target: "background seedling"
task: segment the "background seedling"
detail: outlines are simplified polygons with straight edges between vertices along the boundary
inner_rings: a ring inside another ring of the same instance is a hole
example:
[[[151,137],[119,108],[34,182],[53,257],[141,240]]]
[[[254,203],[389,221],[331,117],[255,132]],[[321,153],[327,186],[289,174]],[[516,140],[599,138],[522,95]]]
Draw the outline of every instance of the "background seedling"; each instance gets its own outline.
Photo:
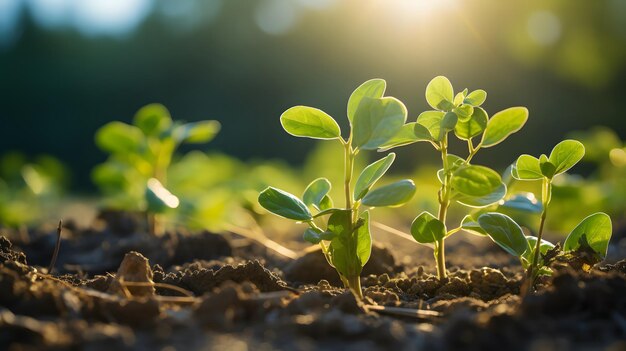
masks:
[[[304,232],[304,240],[314,244],[319,244],[329,264],[335,268],[343,282],[359,299],[363,299],[359,277],[362,269],[369,259],[371,252],[372,239],[370,232],[370,211],[361,209],[366,206],[371,209],[375,207],[398,206],[410,200],[415,191],[415,184],[410,180],[402,180],[376,188],[372,188],[387,171],[395,160],[395,154],[391,153],[366,167],[362,170],[353,186],[355,156],[362,150],[375,150],[387,143],[403,128],[407,115],[406,107],[398,100],[392,97],[383,97],[387,83],[380,79],[373,79],[364,83],[353,92],[348,102],[347,113],[350,131],[347,140],[342,137],[340,127],[334,119],[323,111],[311,107],[301,106],[292,107],[283,113],[280,119],[282,125],[286,132],[294,136],[325,140],[337,140],[343,145],[344,173],[343,191],[346,205],[342,208],[334,207],[333,201],[328,194],[332,184],[325,178],[317,178],[308,185],[301,199],[296,196],[277,188],[269,187],[260,193],[258,200],[263,207],[274,214],[310,225]],[[315,221],[328,216],[326,223],[320,227]]]
[[[150,104],[140,109],[135,116],[132,125],[117,121],[106,124],[97,131],[95,137],[96,144],[104,151],[110,154],[109,159],[94,170],[93,179],[104,191],[113,197],[112,206],[126,209],[143,210],[148,212],[149,231],[153,234],[160,234],[163,230],[159,216],[169,208],[178,207],[178,200],[166,189],[167,179],[167,171],[171,163],[175,151],[182,143],[195,144],[210,142],[220,129],[219,122],[210,120],[188,123],[173,121],[168,110],[160,104]]]
[[[445,239],[463,228],[463,224],[457,228],[448,230],[446,226],[446,219],[449,206],[455,201],[466,206],[476,208],[485,207],[496,203],[506,195],[506,187],[498,173],[490,168],[471,164],[472,159],[480,149],[495,146],[512,134],[522,128],[528,117],[528,110],[523,107],[513,107],[499,112],[490,118],[485,110],[480,107],[486,99],[486,92],[480,89],[470,92],[466,89],[455,95],[451,83],[446,77],[438,76],[429,82],[426,89],[426,100],[434,110],[421,113],[415,122],[406,124],[396,136],[381,148],[382,149],[424,141],[431,143],[441,154],[443,167],[437,174],[441,184],[438,194],[439,211],[436,216],[428,212],[423,212],[412,222],[411,233],[417,242],[434,246],[438,277],[443,280],[447,277],[445,261]],[[467,143],[468,154],[465,158],[449,153],[449,135],[452,131],[458,139]],[[474,139],[479,137],[480,141],[475,146]],[[464,222],[474,222],[469,217]],[[472,226],[466,225],[468,230]]]

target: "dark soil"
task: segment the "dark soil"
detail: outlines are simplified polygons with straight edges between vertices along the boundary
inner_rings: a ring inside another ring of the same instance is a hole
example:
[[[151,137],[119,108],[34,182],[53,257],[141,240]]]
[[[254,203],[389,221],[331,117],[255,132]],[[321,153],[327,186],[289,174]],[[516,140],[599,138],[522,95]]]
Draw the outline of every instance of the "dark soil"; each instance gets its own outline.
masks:
[[[53,228],[29,232],[28,237],[5,230],[0,238],[0,350],[310,350],[314,349],[335,350],[626,350],[626,261],[600,265],[587,273],[560,266],[553,276],[542,281],[537,293],[520,298],[521,270],[501,251],[461,243],[450,247],[450,255],[463,262],[451,268],[449,280],[443,283],[433,276],[429,266],[399,264],[387,248],[376,247],[362,277],[365,300],[370,305],[386,306],[387,311],[363,310],[351,294],[340,287],[336,272],[329,267],[320,251],[310,251],[293,261],[276,255],[252,241],[234,246],[225,237],[209,233],[170,233],[157,239],[142,234],[141,221],[129,214],[109,212],[100,216],[100,223],[86,230],[66,225],[54,275],[44,274],[55,245],[56,234]],[[414,315],[390,313],[394,308]],[[494,263],[499,268],[474,268]]]

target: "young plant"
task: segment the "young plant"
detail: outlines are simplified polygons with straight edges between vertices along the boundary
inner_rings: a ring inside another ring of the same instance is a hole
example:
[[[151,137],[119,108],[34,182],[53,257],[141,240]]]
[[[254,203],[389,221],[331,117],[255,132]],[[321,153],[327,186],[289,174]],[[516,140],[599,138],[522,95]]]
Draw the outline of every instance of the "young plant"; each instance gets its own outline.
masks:
[[[335,208],[329,194],[332,185],[327,178],[319,178],[310,183],[304,192],[301,200],[296,196],[279,189],[269,187],[260,193],[258,200],[263,207],[274,214],[303,223],[309,226],[304,232],[304,240],[314,244],[319,244],[329,264],[335,268],[345,286],[351,290],[357,298],[363,299],[359,278],[363,267],[370,257],[372,241],[370,231],[370,210],[363,210],[363,207],[369,208],[398,206],[410,200],[415,191],[415,184],[410,180],[402,180],[373,189],[374,186],[390,167],[395,159],[395,154],[391,153],[364,168],[353,185],[355,156],[361,151],[376,150],[389,141],[404,125],[407,115],[406,107],[396,98],[383,96],[387,83],[380,79],[373,79],[364,83],[354,91],[348,101],[347,114],[349,125],[349,133],[347,140],[343,138],[338,124],[332,117],[319,109],[303,106],[296,106],[289,109],[281,115],[280,120],[285,131],[293,136],[325,140],[336,140],[343,146],[344,170],[343,190],[345,203],[343,208]],[[328,216],[325,225],[318,225],[315,221]]]
[[[443,168],[437,172],[441,185],[438,195],[439,209],[436,216],[428,212],[423,212],[412,222],[411,233],[416,241],[423,244],[434,245],[434,255],[436,260],[438,277],[442,280],[447,279],[444,240],[461,229],[471,230],[471,217],[466,217],[458,228],[447,230],[446,219],[449,207],[454,201],[468,207],[479,208],[491,205],[502,199],[506,193],[506,186],[497,172],[485,166],[474,165],[470,162],[480,149],[492,147],[503,141],[511,134],[521,129],[528,117],[528,110],[523,107],[512,107],[499,112],[490,118],[485,110],[480,107],[486,99],[486,92],[480,89],[470,92],[466,89],[455,95],[451,83],[446,77],[438,76],[429,82],[426,88],[426,100],[434,110],[421,113],[416,122],[406,124],[395,138],[381,148],[383,149],[423,141],[431,143],[436,150],[440,152]],[[468,154],[465,158],[449,153],[450,132],[467,145]],[[481,139],[478,143],[474,144],[474,138]]]
[[[528,155],[521,155],[517,160],[511,170],[514,179],[532,181],[542,180],[542,207],[540,222],[537,237],[531,236],[525,236],[517,223],[507,216],[497,213],[490,213],[484,214],[478,218],[479,226],[500,246],[508,252],[520,258],[522,265],[527,270],[527,288],[534,287],[537,278],[542,275],[550,274],[549,263],[561,254],[560,249],[542,238],[548,208],[552,195],[552,181],[558,175],[564,173],[581,160],[585,152],[584,146],[576,140],[565,140],[555,146],[549,156],[542,155],[538,158]],[[586,218],[568,235],[563,246],[564,254],[583,251],[589,254],[587,265],[593,265],[606,257],[609,242],[612,232],[611,218],[605,213],[595,213]]]
[[[95,139],[97,145],[110,155],[108,161],[94,168],[93,179],[106,193],[112,194],[116,199],[115,207],[147,211],[149,230],[152,234],[159,234],[163,231],[160,215],[168,208],[175,208],[179,201],[166,189],[167,179],[167,172],[177,147],[184,143],[189,144],[209,143],[221,128],[219,122],[210,120],[188,123],[173,121],[168,110],[160,104],[150,104],[140,109],[134,117],[132,125],[117,121],[111,122],[103,126],[96,132]]]

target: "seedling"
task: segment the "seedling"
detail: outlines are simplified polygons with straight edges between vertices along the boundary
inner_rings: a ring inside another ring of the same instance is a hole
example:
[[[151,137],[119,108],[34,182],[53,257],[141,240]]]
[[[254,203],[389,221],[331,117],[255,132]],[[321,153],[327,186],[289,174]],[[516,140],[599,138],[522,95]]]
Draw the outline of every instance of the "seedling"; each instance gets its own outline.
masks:
[[[446,270],[444,241],[447,237],[463,229],[473,232],[480,232],[471,228],[477,227],[471,217],[466,217],[458,228],[447,230],[446,219],[449,207],[454,201],[471,208],[479,208],[491,205],[502,199],[506,193],[506,186],[497,172],[487,167],[471,164],[472,159],[480,149],[492,147],[500,143],[513,133],[521,129],[528,117],[528,110],[523,107],[512,107],[499,112],[490,118],[485,110],[480,107],[486,99],[486,92],[480,89],[470,92],[466,89],[455,95],[451,83],[446,77],[438,76],[429,82],[426,88],[426,100],[434,110],[421,113],[415,122],[406,124],[398,135],[387,144],[383,145],[382,149],[424,141],[429,142],[441,155],[443,167],[437,174],[441,184],[438,194],[439,209],[437,216],[426,211],[417,216],[411,225],[411,234],[417,242],[433,246],[439,280],[445,280],[447,276]],[[451,131],[460,140],[467,143],[468,154],[465,158],[449,153],[449,135]],[[479,144],[474,145],[474,138],[480,138]]]
[[[392,153],[364,168],[352,187],[355,158],[360,151],[376,150],[388,142],[403,128],[407,115],[406,107],[396,98],[383,96],[387,83],[380,79],[373,79],[364,83],[354,91],[348,101],[347,114],[350,129],[348,139],[343,139],[339,125],[332,117],[319,109],[303,106],[296,106],[289,109],[281,115],[280,120],[285,131],[293,136],[325,140],[336,140],[342,144],[344,151],[344,187],[345,207],[337,208],[333,206],[333,201],[329,195],[331,184],[327,178],[319,178],[310,183],[300,198],[277,188],[269,187],[261,192],[258,199],[260,204],[269,211],[285,218],[308,224],[309,228],[304,231],[304,240],[314,244],[319,244],[329,264],[335,268],[345,286],[351,290],[358,299],[363,299],[359,277],[363,267],[370,257],[372,241],[370,230],[370,209],[377,207],[389,207],[398,206],[409,201],[415,192],[415,186],[412,180],[402,180],[373,189],[375,185],[391,166],[396,156]],[[318,226],[315,221],[328,216],[325,226]]]
[[[585,152],[584,146],[576,140],[565,140],[556,145],[551,152],[549,157],[544,154],[538,158],[528,155],[521,155],[517,160],[511,171],[514,178],[520,180],[535,181],[542,180],[542,206],[541,217],[537,237],[525,236],[518,224],[509,217],[498,213],[490,213],[484,214],[478,218],[479,225],[496,243],[508,252],[520,258],[522,265],[527,270],[527,277],[528,287],[534,287],[537,277],[550,273],[549,264],[559,253],[559,249],[552,244],[542,239],[547,212],[552,195],[552,186],[553,180],[556,176],[566,172],[581,160]],[[568,235],[563,246],[563,250],[566,255],[576,251],[585,250],[591,253],[590,265],[595,264],[606,257],[609,240],[611,236],[612,228],[610,217],[604,213],[596,213],[586,218]]]
[[[106,124],[97,131],[95,137],[96,144],[111,155],[106,163],[98,166],[93,173],[94,181],[100,185],[104,191],[115,195],[122,199],[122,207],[129,208],[142,204],[139,208],[148,212],[149,231],[153,234],[160,234],[163,230],[159,216],[169,208],[178,207],[178,199],[166,189],[167,171],[177,147],[184,143],[189,144],[209,143],[221,128],[219,122],[210,120],[188,123],[173,121],[168,110],[160,104],[150,104],[140,109],[135,116],[132,125],[117,121]]]

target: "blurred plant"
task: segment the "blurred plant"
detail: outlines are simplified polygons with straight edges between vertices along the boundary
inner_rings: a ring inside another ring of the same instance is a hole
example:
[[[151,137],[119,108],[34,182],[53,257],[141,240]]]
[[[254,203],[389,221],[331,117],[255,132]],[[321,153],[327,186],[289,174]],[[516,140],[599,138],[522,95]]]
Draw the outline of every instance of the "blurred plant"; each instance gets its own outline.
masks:
[[[132,125],[117,121],[106,124],[97,131],[95,137],[96,144],[104,151],[110,154],[109,159],[95,168],[92,175],[94,181],[109,198],[109,206],[120,209],[146,211],[148,215],[149,231],[153,234],[159,234],[163,231],[160,215],[168,209],[177,207],[179,202],[167,189],[167,172],[177,147],[184,143],[191,144],[198,144],[210,142],[221,128],[219,122],[210,120],[188,123],[173,121],[168,110],[160,104],[150,104],[140,109],[134,117]]]
[[[270,186],[261,192],[258,199],[260,205],[278,216],[309,224],[304,233],[304,240],[314,244],[319,244],[329,264],[335,268],[345,286],[350,289],[359,300],[363,299],[360,282],[360,273],[370,257],[372,241],[370,230],[370,210],[361,211],[361,205],[371,208],[380,207],[398,206],[410,200],[415,191],[415,184],[410,180],[406,179],[373,189],[372,188],[391,166],[396,156],[392,153],[364,168],[352,187],[355,157],[362,150],[376,150],[389,141],[403,126],[406,120],[407,112],[406,107],[398,100],[392,97],[383,97],[386,87],[386,81],[379,79],[372,79],[364,83],[353,92],[348,101],[347,114],[351,130],[347,139],[342,138],[340,127],[333,118],[321,110],[304,106],[296,106],[289,109],[280,116],[281,123],[286,132],[297,137],[339,141],[343,148],[344,172],[343,190],[345,201],[345,208],[335,208],[329,194],[332,185],[327,178],[318,178],[311,182],[305,190],[301,199],[285,191]],[[315,220],[329,215],[325,230],[316,224]],[[315,215],[311,213],[310,208],[316,211]]]
[[[54,157],[46,155],[39,156],[30,162],[23,154],[14,152],[3,155],[0,161],[0,224],[15,227],[32,224],[36,221],[41,220],[45,213],[45,209],[52,203],[56,203],[65,190],[68,176],[68,172],[62,163]]]
[[[505,196],[507,189],[499,174],[490,168],[471,164],[472,159],[480,149],[492,147],[500,143],[510,135],[522,128],[528,117],[528,110],[523,107],[513,107],[499,112],[490,118],[485,110],[480,107],[486,99],[487,93],[481,89],[470,92],[466,89],[455,95],[451,83],[446,77],[438,76],[431,80],[426,88],[426,101],[435,110],[421,113],[415,122],[406,124],[401,131],[387,145],[383,145],[381,149],[423,141],[429,142],[441,155],[443,166],[437,173],[440,183],[438,195],[439,208],[437,217],[426,210],[416,217],[411,226],[411,233],[417,242],[429,245],[433,244],[438,276],[442,280],[447,278],[445,259],[444,239],[463,229],[475,233],[475,220],[470,216],[466,216],[458,228],[447,230],[446,219],[449,207],[453,201],[472,208],[481,208],[497,203]],[[449,132],[454,132],[457,138],[467,143],[468,156],[464,158],[449,153]],[[481,141],[474,146],[473,138],[481,136]]]

